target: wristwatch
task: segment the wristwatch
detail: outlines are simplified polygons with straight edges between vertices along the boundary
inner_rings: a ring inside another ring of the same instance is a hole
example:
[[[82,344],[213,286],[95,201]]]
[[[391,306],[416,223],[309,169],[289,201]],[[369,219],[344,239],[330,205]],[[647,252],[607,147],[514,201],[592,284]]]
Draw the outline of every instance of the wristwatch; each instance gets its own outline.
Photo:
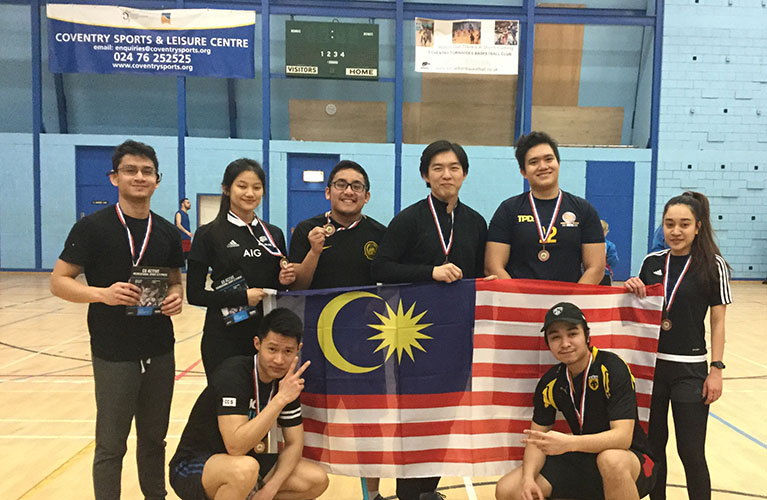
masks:
[[[711,367],[721,369],[725,369],[726,366],[725,365],[722,361],[712,361],[710,364]]]

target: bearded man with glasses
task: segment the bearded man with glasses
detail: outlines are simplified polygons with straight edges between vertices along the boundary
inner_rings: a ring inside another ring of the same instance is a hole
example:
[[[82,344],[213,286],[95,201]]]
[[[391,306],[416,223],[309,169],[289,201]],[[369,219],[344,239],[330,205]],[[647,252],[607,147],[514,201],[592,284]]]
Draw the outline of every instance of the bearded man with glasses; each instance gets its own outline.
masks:
[[[296,280],[290,289],[314,289],[370,285],[375,284],[371,276],[371,263],[386,228],[375,220],[362,214],[362,208],[370,199],[370,183],[366,170],[356,162],[345,160],[335,165],[329,175],[325,195],[330,202],[330,210],[301,222],[296,227],[291,237],[289,257],[295,264]]]

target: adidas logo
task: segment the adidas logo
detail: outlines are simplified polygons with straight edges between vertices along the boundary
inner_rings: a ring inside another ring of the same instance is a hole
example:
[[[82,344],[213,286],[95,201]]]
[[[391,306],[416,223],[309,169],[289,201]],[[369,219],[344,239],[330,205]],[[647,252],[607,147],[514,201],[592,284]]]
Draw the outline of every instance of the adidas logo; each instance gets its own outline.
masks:
[[[661,276],[663,275],[663,273],[661,269],[657,269],[657,270],[653,272],[654,275]]]
[[[226,248],[237,248],[241,246],[236,242],[237,241],[232,240],[230,240],[230,241],[226,246]]]

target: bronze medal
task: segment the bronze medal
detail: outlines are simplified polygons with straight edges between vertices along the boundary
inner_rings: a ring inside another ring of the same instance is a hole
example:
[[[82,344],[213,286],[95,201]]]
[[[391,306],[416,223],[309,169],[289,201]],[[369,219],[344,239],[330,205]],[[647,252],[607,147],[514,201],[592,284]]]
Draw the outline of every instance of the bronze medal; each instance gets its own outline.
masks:
[[[545,248],[538,252],[537,256],[539,260],[539,261],[544,262],[548,261],[550,257],[550,253]]]
[[[332,236],[336,231],[336,229],[334,225],[330,223],[327,224],[323,226],[323,228],[327,237]]]
[[[288,259],[288,258],[283,256],[280,260],[280,267],[283,269],[287,269],[287,268],[290,263]]]
[[[255,447],[255,451],[257,454],[261,454],[265,452],[266,450],[266,444],[264,441],[260,441]]]
[[[663,331],[670,331],[672,327],[672,323],[670,319],[666,318],[664,318],[661,323],[661,327]]]

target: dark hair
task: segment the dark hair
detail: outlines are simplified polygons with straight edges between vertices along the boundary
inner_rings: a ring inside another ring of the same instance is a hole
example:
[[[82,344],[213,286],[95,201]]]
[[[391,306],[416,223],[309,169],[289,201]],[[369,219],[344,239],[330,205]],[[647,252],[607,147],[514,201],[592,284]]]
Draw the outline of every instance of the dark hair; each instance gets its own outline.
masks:
[[[709,202],[706,196],[699,192],[686,191],[682,195],[671,198],[664,206],[663,215],[664,219],[668,210],[671,206],[683,204],[689,207],[695,219],[696,226],[700,222],[699,230],[692,243],[690,270],[703,278],[706,283],[710,284],[718,279],[716,259],[717,254],[721,257],[721,253],[714,239],[714,232],[710,220],[710,209]],[[728,268],[731,266],[725,262]]]
[[[293,312],[286,308],[276,308],[267,314],[262,320],[257,331],[257,337],[262,341],[267,336],[270,331],[280,335],[296,339],[299,344],[301,342],[303,331],[303,325],[301,319]]]
[[[180,205],[185,201],[186,201],[190,200],[186,197],[179,199],[179,205]]]
[[[560,158],[557,142],[545,132],[532,131],[529,134],[520,136],[515,145],[515,156],[519,165],[520,171],[525,172],[525,160],[527,152],[532,148],[541,144],[546,144],[550,145],[559,164]]]
[[[222,181],[222,187],[229,191],[236,178],[244,171],[252,171],[258,176],[262,183],[265,192],[266,190],[266,181],[265,174],[260,164],[255,160],[247,158],[241,158],[233,161],[226,167]],[[230,195],[222,191],[221,201],[219,211],[216,217],[217,220],[225,220],[228,212],[231,206]]]
[[[147,144],[128,139],[114,149],[112,160],[112,172],[116,173],[119,165],[122,159],[125,155],[129,155],[141,156],[151,160],[157,172],[158,179],[159,181],[159,166],[155,150]]]
[[[334,166],[329,175],[327,183],[327,187],[330,188],[332,183],[335,176],[340,170],[349,169],[355,170],[363,176],[366,190],[369,191],[370,189],[370,184],[368,175],[362,166],[357,163],[353,161],[347,160],[342,160]]]
[[[446,140],[438,140],[430,144],[424,149],[420,158],[420,172],[422,177],[428,177],[428,171],[432,158],[436,155],[448,151],[454,152],[463,169],[464,175],[468,175],[469,165],[468,158],[464,150],[459,144],[450,142]],[[427,187],[430,187],[430,183],[426,182]]]

